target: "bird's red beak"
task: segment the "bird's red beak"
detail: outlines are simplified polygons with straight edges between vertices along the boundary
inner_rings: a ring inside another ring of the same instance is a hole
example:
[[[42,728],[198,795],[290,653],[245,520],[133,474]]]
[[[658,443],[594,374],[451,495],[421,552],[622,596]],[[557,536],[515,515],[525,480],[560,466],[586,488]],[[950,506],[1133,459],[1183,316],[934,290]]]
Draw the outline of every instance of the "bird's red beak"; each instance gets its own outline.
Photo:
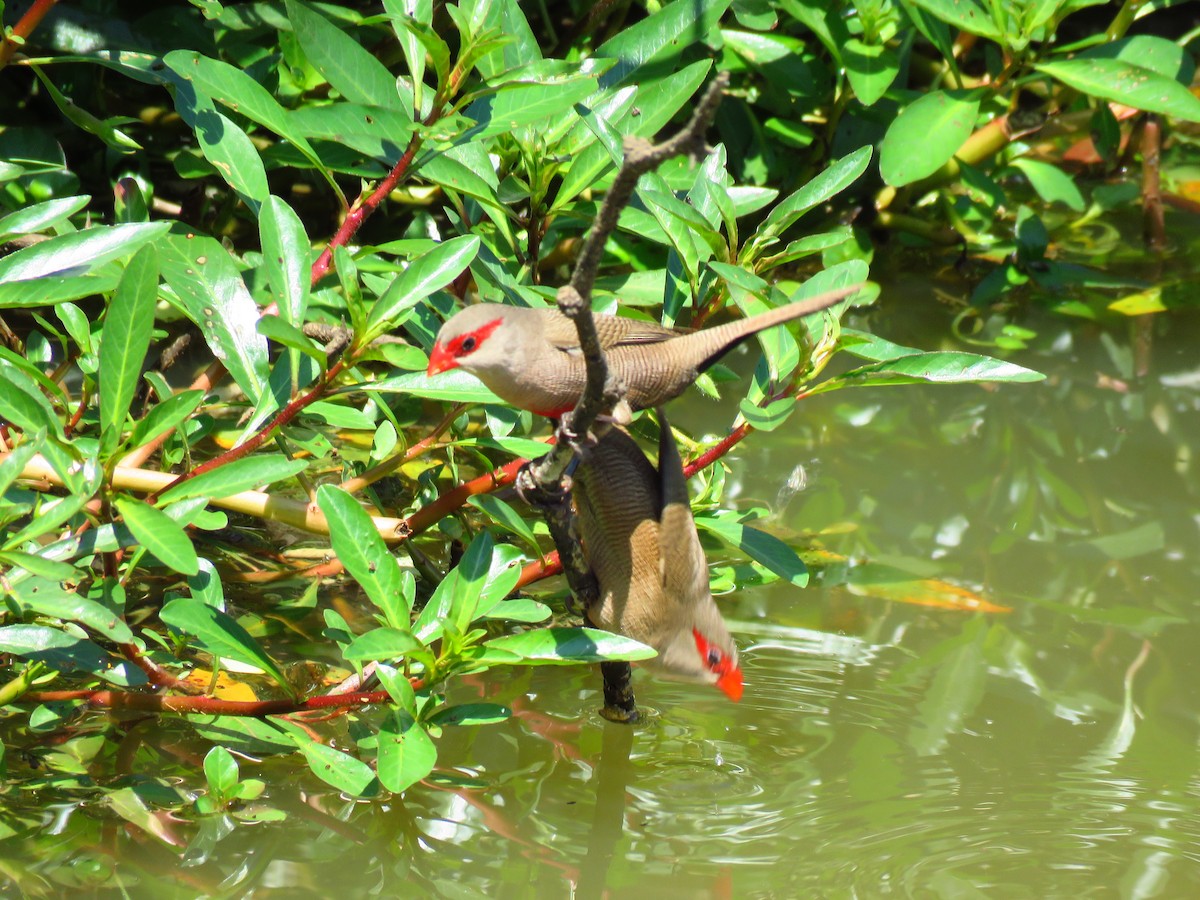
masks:
[[[739,667],[734,666],[725,672],[717,679],[716,686],[734,702],[740,701],[744,690],[742,673]]]
[[[429,360],[426,376],[432,376],[438,373],[456,368],[459,364],[457,360],[441,342],[435,342]]]

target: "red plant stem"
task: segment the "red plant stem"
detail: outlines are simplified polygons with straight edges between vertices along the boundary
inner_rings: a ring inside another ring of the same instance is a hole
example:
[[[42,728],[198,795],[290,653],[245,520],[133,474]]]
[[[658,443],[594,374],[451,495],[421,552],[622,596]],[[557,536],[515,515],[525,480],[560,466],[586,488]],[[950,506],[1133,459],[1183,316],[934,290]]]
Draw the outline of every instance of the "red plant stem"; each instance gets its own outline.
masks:
[[[29,37],[52,7],[56,4],[57,0],[35,0],[30,7],[12,29],[10,37],[0,43],[0,68],[6,65],[23,41]]]
[[[406,174],[423,140],[422,132],[418,130],[411,137],[404,153],[389,173],[369,196],[359,202],[352,208],[328,245],[320,254],[311,269],[311,282],[314,286],[330,269],[334,249],[338,246],[347,244],[366,219],[398,184]],[[435,123],[443,114],[443,109],[433,109],[422,123],[426,128]]]
[[[523,567],[517,583],[514,587],[514,592],[536,581],[562,573],[563,568],[557,551],[552,551],[541,558],[530,563]]]
[[[519,471],[529,460],[519,458],[493,471],[461,484],[443,494],[436,500],[418,510],[405,521],[408,535],[416,534],[430,527],[463,505],[473,495],[486,493],[514,482]]]
[[[731,449],[754,430],[748,423],[744,422],[727,436],[701,455],[684,466],[685,476],[690,478],[698,471],[710,465],[722,457]]]
[[[80,401],[74,414],[64,427],[64,435],[69,439],[72,435],[74,429],[78,424],[86,410],[89,399],[87,390],[83,390],[81,393]]]
[[[38,703],[82,700],[94,708],[113,710],[131,710],[161,713],[204,714],[258,717],[302,712],[319,709],[331,709],[389,703],[390,699],[386,691],[376,691],[314,696],[303,700],[282,699],[258,701],[235,701],[203,696],[173,696],[105,690],[65,690],[55,691],[26,692],[19,700]],[[416,681],[414,688],[422,687],[421,682]]]
[[[206,472],[247,456],[264,443],[275,430],[286,425],[308,406],[323,397],[328,386],[341,372],[345,367],[344,358],[331,366],[308,393],[285,406],[273,419],[243,443],[211,459],[191,470],[182,474],[163,488],[146,497],[146,503],[154,504],[161,494]]]

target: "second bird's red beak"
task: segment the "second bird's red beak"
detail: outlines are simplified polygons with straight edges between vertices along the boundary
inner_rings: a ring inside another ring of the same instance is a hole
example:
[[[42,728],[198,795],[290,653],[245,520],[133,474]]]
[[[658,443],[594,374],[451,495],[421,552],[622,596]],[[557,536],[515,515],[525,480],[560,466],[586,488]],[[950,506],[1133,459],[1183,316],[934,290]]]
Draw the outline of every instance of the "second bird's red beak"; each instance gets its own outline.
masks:
[[[728,696],[734,702],[740,701],[744,690],[742,673],[739,667],[735,667],[730,669],[721,675],[716,683],[717,687]]]
[[[426,372],[427,376],[432,376],[438,373],[458,367],[458,362],[454,357],[440,342],[436,342],[431,352]]]

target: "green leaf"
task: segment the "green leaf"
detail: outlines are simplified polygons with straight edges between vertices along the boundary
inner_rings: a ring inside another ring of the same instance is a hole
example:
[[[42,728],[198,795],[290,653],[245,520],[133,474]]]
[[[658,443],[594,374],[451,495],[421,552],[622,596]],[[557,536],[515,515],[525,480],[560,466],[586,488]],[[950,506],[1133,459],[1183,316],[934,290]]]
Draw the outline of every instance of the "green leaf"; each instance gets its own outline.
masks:
[[[235,620],[225,613],[195,598],[189,597],[178,597],[165,605],[160,612],[160,619],[172,627],[197,639],[202,649],[215,656],[230,659],[263,670],[290,695],[294,696],[294,690],[273,661],[248,632]]]
[[[1098,58],[1117,59],[1138,67],[1149,70],[1184,85],[1191,85],[1195,72],[1195,65],[1189,53],[1175,41],[1153,35],[1132,36],[1090,47],[1075,55],[1074,59],[1094,59]]]
[[[27,377],[10,365],[0,363],[0,418],[15,425],[27,434],[33,434],[42,429],[62,439],[63,431],[59,418],[42,392],[35,387]]]
[[[598,83],[595,76],[584,77],[578,71],[569,77],[545,81],[508,83],[502,86],[496,93],[477,99],[463,111],[463,115],[480,123],[479,130],[472,129],[471,135],[476,140],[514,131],[518,128],[552,118],[574,117],[573,105],[584,100],[595,92]],[[554,128],[556,122],[545,123],[545,128]]]
[[[227,63],[207,57],[193,51],[175,50],[166,54],[161,60],[182,78],[192,82],[207,96],[236,112],[266,127],[295,146],[314,167],[321,169],[320,161],[315,151],[302,134],[292,128],[287,112],[263,86],[243,71]]]
[[[28,431],[22,443],[4,455],[0,460],[0,496],[4,495],[15,481],[21,474],[25,467],[39,451],[45,440],[46,432],[37,430]]]
[[[849,80],[859,101],[866,107],[870,107],[882,97],[891,86],[899,71],[899,59],[895,50],[883,44],[868,44],[853,37],[842,46],[842,59]]]
[[[100,272],[77,276],[56,275],[52,278],[38,278],[30,280],[0,280],[0,308],[16,308],[23,309],[56,304],[111,292],[119,282],[119,275],[113,267]]]
[[[911,0],[915,5],[926,10],[942,22],[946,22],[963,31],[996,41],[1000,40],[1002,36],[993,19],[976,0]]]
[[[1123,532],[1098,536],[1077,543],[1082,546],[1089,546],[1101,552],[1105,557],[1115,560],[1124,560],[1162,551],[1165,544],[1164,529],[1159,521],[1145,523],[1134,528]]]
[[[330,106],[317,106],[303,107],[289,113],[293,129],[311,137],[324,139],[349,148],[384,163],[392,162],[402,155],[414,128],[412,119],[404,109],[394,109],[343,102]]]
[[[205,756],[203,766],[207,783],[211,791],[221,800],[230,796],[231,792],[237,785],[239,778],[239,769],[236,759],[224,746],[213,746]]]
[[[304,737],[293,736],[299,749],[305,757],[311,771],[323,781],[338,790],[354,796],[362,796],[375,779],[375,775],[367,764],[347,754]]]
[[[739,404],[739,412],[752,427],[759,431],[769,432],[775,430],[787,420],[796,408],[796,400],[791,396],[786,396],[761,406],[752,402],[749,398],[742,398]]]
[[[281,319],[297,327],[302,325],[309,295],[311,247],[302,220],[286,202],[273,195],[264,203],[259,223],[263,260],[261,268],[271,286],[272,296],[279,308]]]
[[[1084,197],[1072,177],[1053,164],[1026,158],[1012,160],[1011,165],[1025,174],[1033,188],[1046,203],[1061,202],[1073,211],[1082,212],[1086,205]]]
[[[616,133],[646,136],[655,134],[693,97],[711,67],[709,60],[701,60],[686,66],[672,74],[663,75],[638,84],[636,104],[622,105],[620,116],[606,121]],[[554,199],[550,212],[569,208],[571,200],[596,182],[603,172],[614,167],[608,148],[603,142],[597,141],[586,146],[572,159]],[[615,70],[610,70],[601,80],[602,87]]]
[[[102,674],[113,665],[113,661],[101,648],[91,641],[68,634],[62,630],[36,625],[12,625],[0,627],[0,652],[14,654],[21,657],[44,662],[48,667],[60,671],[72,671],[77,670]]]
[[[279,316],[265,315],[257,321],[256,329],[259,333],[278,344],[299,351],[316,362],[323,369],[327,362],[327,356],[323,349],[315,344],[301,329],[291,324]]]
[[[380,726],[377,764],[379,781],[385,788],[394,793],[401,793],[428,775],[432,771],[437,759],[436,747],[423,726],[403,712],[392,711]]]
[[[225,180],[257,214],[262,204],[270,194],[265,167],[257,149],[247,134],[232,120],[212,107],[197,106],[194,116],[194,128],[200,150],[208,161]],[[212,102],[205,98],[206,105]]]
[[[494,522],[518,536],[536,553],[540,553],[540,547],[532,528],[516,511],[513,507],[491,494],[478,494],[468,499],[468,503],[488,515]]]
[[[707,531],[734,547],[782,578],[799,587],[805,586],[808,581],[808,571],[796,551],[774,536],[739,522],[738,514],[731,511],[723,511],[712,515],[697,516],[695,520],[697,527]]]
[[[494,544],[488,531],[481,531],[472,541],[457,566],[444,577],[412,626],[413,633],[426,644],[442,633],[444,627],[447,623],[459,633],[465,632],[467,626],[475,617],[482,593],[491,573]]]
[[[657,655],[652,648],[626,637],[591,628],[548,628],[498,637],[486,643],[483,661],[501,665],[507,662],[507,654],[515,655],[522,665],[568,665],[622,660],[633,661],[651,658]],[[493,659],[488,658],[487,651],[503,651]]]
[[[280,457],[246,457],[218,467],[167,490],[159,498],[161,503],[173,502],[192,497],[220,498],[292,477],[307,468],[307,462],[302,459],[288,459]]]
[[[380,627],[367,632],[354,639],[343,652],[344,659],[354,662],[401,659],[414,651],[424,650],[424,646],[410,631],[389,627]]]
[[[595,58],[615,58],[618,63],[601,78],[601,87],[610,88],[628,83],[639,83],[641,73],[657,69],[670,58],[679,56],[692,44],[705,39],[709,32],[716,28],[721,17],[730,5],[731,0],[675,0],[641,21],[622,30],[595,50]]]
[[[59,90],[37,64],[28,66],[41,83],[46,92],[65,117],[80,129],[101,139],[106,145],[123,154],[144,149],[139,144],[119,129],[117,125],[138,120],[121,117],[98,118],[77,104]]]
[[[753,261],[761,250],[775,241],[782,233],[807,212],[830,199],[855,182],[866,170],[871,158],[872,148],[867,145],[831,163],[819,174],[802,187],[775,206],[750,241],[751,252],[742,254],[743,263]]]
[[[194,389],[170,397],[154,406],[144,417],[135,424],[130,441],[132,447],[140,447],[165,431],[172,429],[194,412],[204,398],[205,394],[204,390]]]
[[[174,291],[188,316],[201,330],[212,352],[228,369],[237,384],[252,402],[256,402],[266,387],[270,375],[267,342],[256,330],[259,310],[227,250],[216,240],[202,235],[172,236],[161,244],[161,265],[163,277]]]
[[[943,751],[950,736],[959,733],[984,696],[987,664],[983,651],[989,628],[986,619],[979,617],[967,622],[961,635],[943,643],[925,654],[918,664],[923,668],[936,666],[935,673],[918,707],[918,718],[909,728],[908,743],[918,755],[934,755]]]
[[[75,566],[42,555],[13,550],[0,552],[0,563],[6,566],[18,568],[52,582],[58,582],[80,578],[81,573]],[[9,576],[10,585],[14,576]]]
[[[0,259],[0,282],[14,282],[54,276],[67,278],[81,276],[106,263],[131,256],[144,245],[164,235],[170,227],[169,223],[136,223],[94,227],[50,238],[19,250]]]
[[[186,575],[194,575],[198,570],[198,559],[193,545],[181,526],[165,513],[141,501],[118,497],[114,502],[126,525],[138,542],[169,568]]]
[[[118,614],[107,607],[72,590],[66,590],[58,582],[43,578],[26,579],[13,586],[13,596],[22,606],[34,612],[66,621],[77,622],[109,639],[118,643],[129,643],[133,641],[133,634]]]
[[[158,257],[154,245],[147,245],[137,252],[130,261],[105,315],[103,334],[99,355],[99,378],[101,437],[101,456],[107,456],[118,445],[151,340],[158,283]]]
[[[392,320],[399,314],[452,282],[471,262],[479,252],[480,240],[477,235],[465,235],[445,241],[429,251],[411,260],[406,268],[373,306],[368,317],[365,333],[361,338],[362,343],[368,343],[393,327]]]
[[[173,829],[169,827],[165,818],[159,816],[156,811],[152,811],[133,787],[121,787],[107,794],[104,798],[104,802],[116,814],[136,828],[161,842],[174,851],[178,852],[179,839]]]
[[[815,386],[809,393],[813,395],[853,385],[870,385],[874,386],[917,383],[935,383],[950,384],[988,382],[1034,382],[1044,380],[1045,375],[1009,362],[977,354],[954,351],[940,351],[916,354],[857,368]]]
[[[349,494],[333,485],[325,484],[317,490],[317,501],[329,525],[332,547],[338,558],[393,627],[406,630],[409,624],[411,607],[414,600],[415,585],[411,575],[406,576],[388,549],[370,516]]]
[[[529,598],[514,598],[501,601],[484,613],[481,617],[488,619],[529,623],[543,622],[553,614],[549,606]]]
[[[1182,84],[1151,70],[1116,59],[1099,58],[1041,62],[1035,69],[1085,94],[1149,112],[1155,112],[1192,122],[1200,122],[1200,101]]]
[[[499,704],[487,703],[468,703],[444,707],[429,717],[428,724],[441,727],[452,726],[472,726],[494,724],[505,721],[512,717],[512,710],[508,707]]]
[[[416,397],[454,402],[471,402],[485,404],[504,404],[502,400],[485,387],[474,376],[456,368],[430,378],[423,372],[411,372],[373,382],[353,386],[353,390],[368,392],[391,392],[407,394]]]
[[[880,148],[880,173],[889,185],[899,187],[933,175],[954,156],[975,128],[980,102],[977,93],[958,91],[934,91],[921,96],[902,111],[889,127]]]
[[[298,0],[286,0],[286,10],[294,32],[308,61],[338,92],[351,102],[390,108],[400,108],[400,101],[395,79],[381,62],[340,28]]]
[[[33,234],[52,228],[64,222],[71,216],[85,207],[92,198],[87,195],[60,198],[32,204],[0,218],[0,242],[5,242],[14,236]]]

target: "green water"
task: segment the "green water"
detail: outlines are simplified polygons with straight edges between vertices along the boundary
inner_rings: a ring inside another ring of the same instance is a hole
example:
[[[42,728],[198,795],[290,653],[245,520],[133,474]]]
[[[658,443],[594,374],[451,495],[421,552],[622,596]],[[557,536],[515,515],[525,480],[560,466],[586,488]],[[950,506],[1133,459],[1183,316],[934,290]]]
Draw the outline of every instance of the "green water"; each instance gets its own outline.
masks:
[[[340,797],[290,760],[242,761],[243,773],[266,779],[269,804],[288,813],[283,823],[196,828],[162,819],[177,845],[151,839],[105,810],[47,797],[39,856],[0,862],[0,875],[30,894],[50,895],[91,884],[98,895],[535,897],[1200,897],[1200,631],[1197,627],[1198,504],[1194,448],[1200,445],[1200,375],[1196,316],[1151,322],[1147,377],[1133,379],[1127,333],[1031,313],[1036,348],[1012,357],[1051,376],[1046,383],[1000,388],[893,387],[819,396],[776,433],[753,435],[733,456],[728,504],[765,499],[776,512],[769,525],[783,535],[811,534],[830,559],[805,590],[775,583],[721,598],[741,647],[747,692],[736,706],[711,689],[637,679],[644,723],[630,729],[601,720],[598,673],[569,669],[493,673],[456,683],[453,701],[482,697],[513,706],[515,717],[497,726],[447,729],[439,742],[439,781],[412,789],[402,800],[353,801]],[[950,314],[899,291],[860,324],[896,342],[929,348],[945,342]],[[204,745],[171,745],[172,726],[147,723],[147,743],[131,749],[134,771],[153,776],[162,759],[199,761]],[[981,614],[899,601],[928,597],[920,578],[949,582],[1012,612]],[[675,423],[693,432],[718,431],[733,418],[729,407],[698,400],[677,404]],[[802,489],[779,496],[793,474]]]

